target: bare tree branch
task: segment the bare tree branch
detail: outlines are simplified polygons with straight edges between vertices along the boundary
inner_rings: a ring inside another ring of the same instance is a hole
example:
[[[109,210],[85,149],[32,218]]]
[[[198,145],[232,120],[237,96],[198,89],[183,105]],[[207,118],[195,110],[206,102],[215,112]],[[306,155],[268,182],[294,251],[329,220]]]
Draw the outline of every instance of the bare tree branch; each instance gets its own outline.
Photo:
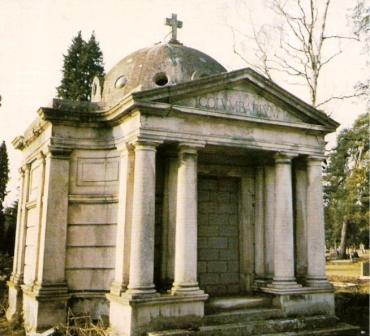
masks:
[[[355,36],[350,37],[352,36],[333,35],[329,35],[331,36],[323,36],[324,41],[325,40],[330,39],[345,39],[359,41],[361,40],[357,37]]]
[[[341,100],[353,98],[358,97],[365,95],[364,91],[363,93],[355,93],[350,95],[334,96],[331,97],[316,105],[316,109],[317,108],[333,100]]]
[[[347,98],[347,96],[337,96],[331,97],[317,105],[318,87],[322,69],[343,52],[339,46],[329,54],[326,42],[330,40],[337,41],[345,39],[358,41],[357,37],[346,36],[335,32],[328,32],[328,18],[330,17],[332,0],[269,0],[270,9],[282,19],[282,23],[269,26],[264,25],[258,29],[251,16],[249,20],[252,24],[252,39],[255,46],[254,55],[257,60],[251,62],[248,56],[244,56],[237,49],[235,31],[233,29],[233,48],[235,53],[248,64],[255,67],[270,79],[277,72],[284,74],[289,77],[301,80],[306,85],[311,97],[311,105],[316,106],[321,106],[332,100]],[[356,95],[348,95],[349,98],[360,96]]]

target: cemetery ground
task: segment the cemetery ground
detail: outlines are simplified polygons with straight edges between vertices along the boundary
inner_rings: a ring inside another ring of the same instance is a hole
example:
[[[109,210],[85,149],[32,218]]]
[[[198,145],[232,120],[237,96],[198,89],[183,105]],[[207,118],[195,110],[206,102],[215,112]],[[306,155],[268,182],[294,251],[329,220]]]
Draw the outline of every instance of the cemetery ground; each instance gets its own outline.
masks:
[[[326,266],[328,278],[335,287],[336,295],[336,315],[344,322],[354,325],[359,325],[363,333],[360,335],[369,335],[369,303],[370,279],[360,279],[361,271],[361,262],[369,260],[369,249],[366,253],[361,255],[361,258],[353,262],[349,261],[329,261]],[[12,267],[12,258],[4,255],[0,255],[0,336],[22,336],[25,334],[18,323],[10,327],[5,321],[5,313],[7,305],[7,291],[6,282],[10,275]],[[96,333],[96,335],[104,335],[102,334]]]
[[[360,326],[361,330],[365,332],[363,335],[369,335],[369,303],[370,279],[360,279],[361,275],[361,263],[365,261],[369,261],[369,250],[367,250],[365,254],[360,255],[361,257],[352,263],[350,260],[340,261],[333,260],[328,262],[326,268],[326,273],[329,280],[335,287],[336,314],[341,320],[350,324]]]

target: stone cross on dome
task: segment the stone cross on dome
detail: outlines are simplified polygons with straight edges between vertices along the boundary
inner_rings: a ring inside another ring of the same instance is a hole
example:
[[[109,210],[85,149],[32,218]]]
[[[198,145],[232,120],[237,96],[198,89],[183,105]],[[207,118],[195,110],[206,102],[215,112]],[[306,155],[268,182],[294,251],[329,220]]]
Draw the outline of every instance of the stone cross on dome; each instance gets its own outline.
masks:
[[[166,18],[166,23],[164,23],[172,28],[172,37],[170,41],[170,43],[179,43],[179,41],[177,39],[177,28],[182,28],[183,22],[177,20],[177,14],[172,13],[172,14],[171,18]]]

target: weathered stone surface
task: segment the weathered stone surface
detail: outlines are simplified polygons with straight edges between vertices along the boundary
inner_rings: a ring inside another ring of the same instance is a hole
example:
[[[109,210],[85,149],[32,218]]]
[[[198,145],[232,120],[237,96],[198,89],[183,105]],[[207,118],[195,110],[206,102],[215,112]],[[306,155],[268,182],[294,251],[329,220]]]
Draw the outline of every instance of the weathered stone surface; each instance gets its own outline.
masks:
[[[14,140],[14,145],[23,152],[22,183],[20,198],[13,273],[9,283],[9,320],[23,314],[28,334],[39,333],[65,320],[68,306],[79,312],[86,309],[94,318],[109,312],[113,335],[135,336],[168,328],[192,328],[191,334],[201,335],[270,333],[309,324],[308,320],[291,319],[251,323],[257,315],[238,313],[217,318],[230,322],[228,326],[203,326],[206,295],[243,294],[256,290],[268,292],[276,308],[261,312],[262,319],[284,315],[334,314],[333,294],[324,277],[324,240],[320,165],[325,145],[324,136],[339,125],[323,113],[306,104],[251,69],[244,69],[228,72],[210,56],[179,44],[175,31],[179,24],[174,15],[169,22],[174,29],[171,41],[140,50],[124,58],[101,80],[95,78],[92,103],[77,103],[54,100],[51,106],[39,109],[37,118],[23,134]],[[189,334],[189,330],[168,331],[166,335]]]
[[[207,216],[199,216],[198,223],[198,270],[200,286],[205,289],[207,293],[215,294],[237,293],[240,289],[239,260],[239,246],[238,241],[239,231],[239,227],[237,211],[238,202],[231,196],[238,193],[238,182],[236,179],[218,178],[201,178],[199,181],[198,192],[206,191],[210,194],[209,201],[205,201],[199,200],[199,212],[201,215],[204,208],[208,208],[209,202],[212,202],[214,210],[209,212]]]

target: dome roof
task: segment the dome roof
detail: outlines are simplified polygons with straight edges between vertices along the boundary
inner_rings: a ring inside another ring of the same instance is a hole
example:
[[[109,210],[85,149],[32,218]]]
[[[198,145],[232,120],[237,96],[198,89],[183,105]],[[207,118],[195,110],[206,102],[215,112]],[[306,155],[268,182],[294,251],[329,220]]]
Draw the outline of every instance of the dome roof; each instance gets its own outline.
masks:
[[[102,101],[109,103],[113,103],[117,102],[126,94],[134,89],[145,90],[159,87],[167,85],[172,85],[227,71],[224,67],[211,57],[195,49],[184,46],[181,43],[160,43],[148,48],[141,49],[129,55],[123,59],[110,70],[105,77],[102,95]]]

